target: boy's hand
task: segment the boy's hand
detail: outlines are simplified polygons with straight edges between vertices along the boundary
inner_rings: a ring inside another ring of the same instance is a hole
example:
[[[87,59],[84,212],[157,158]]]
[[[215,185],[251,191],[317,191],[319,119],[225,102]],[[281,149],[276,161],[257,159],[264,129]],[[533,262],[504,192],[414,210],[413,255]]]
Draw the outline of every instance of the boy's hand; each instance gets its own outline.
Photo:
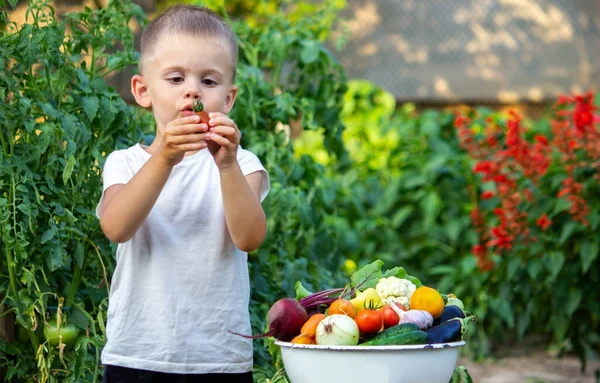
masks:
[[[219,169],[224,169],[234,164],[237,160],[237,151],[241,137],[241,133],[234,121],[227,116],[221,113],[210,113],[210,130],[206,134],[206,139],[210,153],[213,155],[215,162]]]
[[[158,155],[162,157],[169,166],[174,166],[179,163],[183,159],[186,152],[191,151],[197,151],[208,146],[206,141],[208,126],[205,124],[201,124],[199,116],[195,115],[176,119],[168,123],[162,132],[162,139],[158,151]]]

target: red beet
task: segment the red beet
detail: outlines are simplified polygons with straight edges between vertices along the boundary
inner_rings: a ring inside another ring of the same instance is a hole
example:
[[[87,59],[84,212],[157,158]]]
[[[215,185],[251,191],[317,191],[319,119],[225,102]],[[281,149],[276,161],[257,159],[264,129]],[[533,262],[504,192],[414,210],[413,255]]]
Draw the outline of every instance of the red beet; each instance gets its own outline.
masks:
[[[240,334],[230,331],[231,333],[248,338],[260,338],[269,336],[273,336],[277,339],[283,341],[289,341],[299,334],[302,327],[308,318],[305,308],[294,298],[282,298],[273,304],[270,309],[267,316],[269,331],[263,334],[252,336]]]
[[[290,298],[283,298],[274,303],[267,314],[269,330],[276,339],[283,341],[289,341],[299,334],[302,327],[309,318],[305,309],[296,299]]]

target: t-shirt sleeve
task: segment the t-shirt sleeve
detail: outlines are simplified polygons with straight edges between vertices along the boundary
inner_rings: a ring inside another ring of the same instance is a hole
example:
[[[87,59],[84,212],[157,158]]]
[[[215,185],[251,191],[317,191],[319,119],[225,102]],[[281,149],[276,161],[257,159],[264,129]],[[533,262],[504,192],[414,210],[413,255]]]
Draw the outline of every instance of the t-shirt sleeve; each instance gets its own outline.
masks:
[[[126,166],[126,160],[125,151],[121,150],[122,151],[115,151],[108,156],[105,162],[102,174],[103,182],[102,194],[99,202],[96,208],[96,215],[99,219],[100,207],[106,190],[110,187],[116,184],[126,184],[132,177],[129,170],[129,166]]]
[[[263,173],[262,180],[260,195],[260,200],[261,202],[265,199],[269,192],[270,188],[270,184],[269,177],[268,173],[257,156],[253,153],[249,151],[240,148],[238,159],[243,175],[246,176],[252,173],[259,171]]]

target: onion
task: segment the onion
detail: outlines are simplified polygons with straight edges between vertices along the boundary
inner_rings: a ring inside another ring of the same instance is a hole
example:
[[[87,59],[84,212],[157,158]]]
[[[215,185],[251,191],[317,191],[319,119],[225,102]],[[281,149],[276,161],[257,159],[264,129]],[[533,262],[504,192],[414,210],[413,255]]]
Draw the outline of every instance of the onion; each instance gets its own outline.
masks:
[[[345,315],[339,314],[334,314],[323,319],[316,328],[316,343],[320,345],[357,345],[359,340],[359,329],[355,321],[351,318]]]

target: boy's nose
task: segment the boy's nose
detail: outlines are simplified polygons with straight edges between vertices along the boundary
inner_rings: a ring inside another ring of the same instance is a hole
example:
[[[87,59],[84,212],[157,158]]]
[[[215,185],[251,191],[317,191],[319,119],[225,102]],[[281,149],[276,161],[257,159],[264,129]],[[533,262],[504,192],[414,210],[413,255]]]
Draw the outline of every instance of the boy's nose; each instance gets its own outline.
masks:
[[[200,98],[200,94],[198,91],[194,90],[188,90],[185,94],[185,98],[189,98],[198,99]]]

